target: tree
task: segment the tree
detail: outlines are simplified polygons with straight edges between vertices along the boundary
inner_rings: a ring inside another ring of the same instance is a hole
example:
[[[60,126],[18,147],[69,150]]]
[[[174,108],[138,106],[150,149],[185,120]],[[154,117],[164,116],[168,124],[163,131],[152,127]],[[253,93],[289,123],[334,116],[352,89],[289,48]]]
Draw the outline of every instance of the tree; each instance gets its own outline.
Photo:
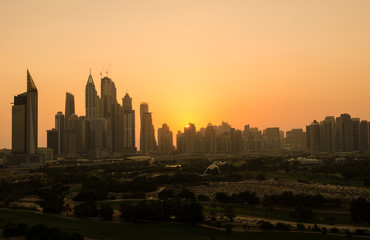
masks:
[[[180,199],[182,199],[195,200],[196,198],[194,193],[185,188],[184,188],[178,193],[177,197]]]
[[[96,217],[97,215],[97,211],[95,202],[89,202],[91,203],[86,202],[75,206],[73,210],[74,215],[77,217],[81,218],[92,217]]]
[[[297,219],[301,221],[302,220],[309,219],[313,219],[314,217],[312,210],[308,208],[306,208],[301,205],[296,205],[296,206],[292,212],[291,211],[290,216]]]
[[[109,205],[107,205],[103,204],[102,206],[101,204],[100,212],[100,216],[105,220],[112,220],[113,212],[114,214],[113,208]]]
[[[39,192],[39,195],[42,200],[39,203],[45,213],[61,213],[64,209],[64,198],[70,187],[59,184],[55,185],[50,188],[44,189]]]

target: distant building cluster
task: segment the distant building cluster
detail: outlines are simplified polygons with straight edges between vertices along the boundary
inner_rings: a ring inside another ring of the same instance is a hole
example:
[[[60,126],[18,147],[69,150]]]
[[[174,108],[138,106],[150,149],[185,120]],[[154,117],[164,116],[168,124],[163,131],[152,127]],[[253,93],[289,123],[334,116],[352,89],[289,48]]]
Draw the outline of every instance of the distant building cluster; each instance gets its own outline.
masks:
[[[132,99],[127,92],[122,99],[122,106],[117,100],[117,91],[114,83],[108,76],[101,78],[101,95],[99,98],[92,76],[90,72],[85,89],[85,104],[86,116],[77,116],[75,113],[75,105],[74,96],[70,93],[66,93],[65,112],[58,112],[55,116],[55,128],[47,131],[47,147],[53,149],[54,156],[68,158],[75,158],[85,154],[90,158],[102,158],[113,155],[120,156],[125,153],[136,153],[135,140],[135,112],[132,108]]]
[[[101,93],[99,97],[91,73],[88,78],[85,89],[85,116],[77,116],[75,112],[75,99],[72,93],[66,93],[64,114],[61,110],[55,114],[55,127],[47,131],[47,148],[38,148],[38,90],[28,70],[27,71],[27,91],[14,97],[14,104],[12,108],[12,152],[7,154],[2,153],[3,162],[10,166],[30,167],[43,165],[44,160],[59,158],[78,158],[82,156],[92,159],[108,157],[120,157],[124,155],[137,153],[135,142],[135,111],[132,106],[132,99],[127,92],[122,99],[122,106],[117,100],[117,91],[114,82],[107,76],[101,78]],[[226,122],[218,126],[210,123],[198,131],[193,123],[186,124],[183,132],[179,131],[176,136],[177,149],[173,143],[173,134],[168,125],[164,123],[158,130],[158,142],[156,141],[152,115],[148,103],[144,102],[140,104],[140,153],[145,155],[158,153],[169,154],[173,153],[188,154],[247,153],[260,152],[272,153],[297,151],[314,153],[365,152],[370,152],[370,122],[357,118],[353,118],[348,114],[342,114],[338,117],[329,116],[320,122],[314,121],[306,127],[306,132],[301,129],[293,129],[285,133],[277,127],[273,127],[262,130],[246,125],[243,130],[236,129]]]
[[[353,118],[348,114],[341,114],[341,116],[335,118],[331,116],[326,117],[325,120],[318,122],[316,120],[306,127],[307,135],[307,147],[310,152],[315,153],[324,153],[347,152],[368,152],[370,149],[370,122],[363,120],[361,122],[359,118]]]
[[[196,153],[205,153],[209,154],[216,153],[232,153],[255,152],[277,152],[281,150],[281,146],[284,139],[284,133],[277,127],[264,129],[261,133],[257,128],[252,128],[248,125],[245,126],[243,131],[238,129],[232,128],[227,122],[223,122],[220,126],[213,125],[209,123],[206,128],[202,128],[197,132],[194,124],[190,123],[184,128],[184,132],[179,131],[177,134],[177,151],[180,153],[185,153],[189,154]]]

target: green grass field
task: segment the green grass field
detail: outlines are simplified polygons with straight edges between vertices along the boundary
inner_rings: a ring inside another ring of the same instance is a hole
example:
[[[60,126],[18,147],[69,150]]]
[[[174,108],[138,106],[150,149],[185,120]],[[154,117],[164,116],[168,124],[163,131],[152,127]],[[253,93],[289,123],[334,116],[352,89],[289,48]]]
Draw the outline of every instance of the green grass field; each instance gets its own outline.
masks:
[[[216,208],[212,207],[213,204],[203,203],[203,212],[208,213],[213,211],[219,215],[223,215],[225,207],[227,206],[231,207],[234,214],[239,215],[251,216],[264,218],[269,219],[281,220],[290,221],[297,221],[297,219],[290,217],[290,210],[274,209],[271,212],[269,209],[258,207],[245,206],[236,204],[216,204]],[[330,213],[321,213],[314,212],[315,219],[311,220],[303,221],[308,223],[327,224],[332,224],[330,223],[339,224],[352,224],[350,214]]]
[[[307,240],[326,239],[330,240],[339,239],[345,239],[344,236],[337,236],[308,233],[286,232],[234,232],[229,236],[223,231],[215,230],[197,226],[181,224],[161,224],[157,223],[139,224],[135,224],[115,223],[107,221],[76,220],[72,219],[67,219],[56,216],[40,214],[24,211],[0,209],[0,228],[4,226],[7,222],[16,222],[14,223],[24,222],[30,225],[41,223],[51,227],[57,227],[70,232],[78,232],[87,237],[98,239],[110,240],[119,239],[149,239],[153,240],[158,239],[162,240],[171,239],[197,239],[211,239],[212,236],[215,239],[243,239],[264,240],[268,239],[275,240]],[[365,238],[354,238],[357,239],[367,239]]]

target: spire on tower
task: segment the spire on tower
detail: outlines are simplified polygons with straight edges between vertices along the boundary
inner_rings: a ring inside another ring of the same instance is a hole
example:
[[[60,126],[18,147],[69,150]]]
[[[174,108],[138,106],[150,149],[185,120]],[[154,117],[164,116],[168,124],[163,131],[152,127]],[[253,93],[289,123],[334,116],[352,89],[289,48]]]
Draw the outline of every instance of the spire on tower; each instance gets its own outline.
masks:
[[[36,85],[35,84],[33,80],[31,75],[30,74],[28,68],[27,70],[27,92],[30,92],[37,91]]]
[[[87,84],[94,84],[94,83],[91,73],[91,67],[90,69],[90,73],[88,79]]]

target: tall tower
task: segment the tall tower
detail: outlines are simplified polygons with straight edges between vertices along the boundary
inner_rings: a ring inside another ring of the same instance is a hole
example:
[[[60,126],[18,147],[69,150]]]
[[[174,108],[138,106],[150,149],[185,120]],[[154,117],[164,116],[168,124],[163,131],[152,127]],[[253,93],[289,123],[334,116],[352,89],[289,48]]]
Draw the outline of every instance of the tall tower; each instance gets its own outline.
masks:
[[[144,142],[145,133],[146,129],[145,131],[144,116],[144,114],[148,113],[148,103],[144,102],[140,104],[140,121],[141,125],[140,132],[140,148],[141,152],[144,152],[145,146],[145,140]]]
[[[65,129],[68,130],[71,128],[68,125],[68,120],[71,115],[75,114],[75,106],[74,95],[71,95],[73,94],[67,92],[66,94],[65,111]]]
[[[66,118],[70,117],[70,115],[75,114],[75,106],[74,95],[68,92],[66,92],[66,97],[65,110],[65,114]]]
[[[57,155],[62,155],[64,152],[64,134],[65,118],[62,112],[58,112],[55,116],[55,130],[59,131],[58,132],[58,146]]]
[[[27,92],[18,95],[14,97],[14,106],[12,106],[12,152],[16,154],[36,154],[38,145],[38,91],[34,82],[28,70],[27,71]]]
[[[97,117],[97,107],[98,101],[97,92],[95,88],[94,82],[92,77],[91,73],[91,71],[86,85],[85,92],[85,100],[86,118],[88,119],[92,119]]]
[[[173,139],[172,130],[171,132],[167,124],[164,123],[161,128],[158,129],[158,148],[159,152],[166,153],[170,153],[172,150],[173,152]]]
[[[144,143],[144,147],[142,151],[145,155],[146,154],[153,152],[155,149],[156,144],[155,139],[154,132],[154,128],[152,120],[152,113],[148,112],[143,114],[144,131],[144,137],[143,141]]]
[[[131,99],[127,92],[126,94],[122,100],[123,118],[123,122],[122,120],[123,126],[123,151],[126,152],[134,152],[136,151],[135,144],[135,112],[132,108],[132,97]]]

